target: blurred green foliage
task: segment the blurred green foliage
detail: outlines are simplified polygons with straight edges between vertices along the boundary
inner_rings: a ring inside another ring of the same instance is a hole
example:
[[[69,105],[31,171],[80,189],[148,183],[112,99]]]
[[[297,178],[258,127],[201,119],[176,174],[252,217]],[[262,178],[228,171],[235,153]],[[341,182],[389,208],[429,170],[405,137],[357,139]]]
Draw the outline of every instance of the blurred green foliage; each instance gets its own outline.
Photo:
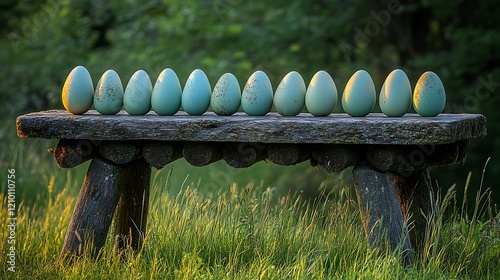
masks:
[[[0,64],[2,115],[13,116],[36,110],[61,108],[60,91],[67,74],[78,64],[88,68],[95,84],[104,71],[111,68],[117,71],[125,84],[133,73],[140,68],[146,70],[154,82],[161,70],[167,67],[174,69],[183,84],[191,71],[197,68],[203,69],[213,85],[224,72],[234,73],[242,86],[253,71],[260,69],[268,73],[274,88],[289,71],[295,70],[301,73],[307,83],[316,71],[323,69],[332,75],[341,93],[349,77],[358,69],[364,69],[371,73],[378,91],[388,73],[396,68],[402,68],[408,75],[413,86],[423,71],[432,70],[440,76],[447,91],[447,112],[462,113],[483,113],[489,122],[487,138],[472,141],[466,165],[436,169],[435,177],[445,189],[453,183],[464,184],[468,171],[474,172],[473,180],[479,181],[483,165],[487,157],[492,157],[486,176],[487,187],[493,186],[494,178],[500,174],[500,138],[499,117],[500,59],[499,9],[497,1],[450,1],[442,0],[400,1],[355,1],[327,0],[304,1],[292,0],[260,1],[225,0],[153,0],[147,1],[71,0],[3,0],[0,4]]]

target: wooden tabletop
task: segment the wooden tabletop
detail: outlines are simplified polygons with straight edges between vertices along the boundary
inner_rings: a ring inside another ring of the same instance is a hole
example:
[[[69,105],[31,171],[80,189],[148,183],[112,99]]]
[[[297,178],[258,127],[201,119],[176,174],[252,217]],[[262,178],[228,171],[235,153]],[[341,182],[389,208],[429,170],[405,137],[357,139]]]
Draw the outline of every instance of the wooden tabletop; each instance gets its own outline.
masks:
[[[31,137],[53,139],[123,140],[199,141],[226,142],[298,143],[337,144],[380,144],[411,145],[445,144],[486,135],[486,118],[479,114],[441,114],[436,117],[421,117],[416,114],[407,114],[403,117],[391,118],[379,113],[372,113],[365,117],[351,117],[345,114],[332,114],[326,117],[314,117],[306,112],[294,117],[283,117],[276,113],[270,113],[264,116],[249,116],[241,112],[231,116],[219,116],[212,113],[206,113],[201,116],[191,116],[181,111],[173,116],[159,116],[152,112],[142,116],[132,116],[123,111],[116,115],[102,115],[93,110],[81,115],[74,115],[62,110],[50,110],[22,115],[17,118],[17,135],[22,138]]]

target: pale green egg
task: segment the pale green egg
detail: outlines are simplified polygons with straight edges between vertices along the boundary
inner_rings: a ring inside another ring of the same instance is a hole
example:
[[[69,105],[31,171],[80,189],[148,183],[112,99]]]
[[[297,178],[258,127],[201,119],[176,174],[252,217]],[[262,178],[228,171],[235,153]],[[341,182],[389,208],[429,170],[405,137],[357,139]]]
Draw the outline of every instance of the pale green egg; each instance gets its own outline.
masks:
[[[446,100],[446,95],[444,87],[439,77],[433,72],[427,71],[421,75],[415,87],[413,97],[413,103],[415,111],[420,115],[424,117],[432,117],[436,116],[441,113],[445,106]]]
[[[107,70],[101,77],[97,85],[94,96],[94,106],[97,111],[102,114],[107,115],[112,115],[118,113],[122,109],[123,103],[123,87],[119,75],[113,70]]]
[[[131,115],[143,115],[149,112],[151,108],[152,84],[150,79],[147,73],[143,70],[137,70],[132,76],[129,81],[127,85],[124,93],[123,104],[126,111]]]
[[[237,79],[232,73],[226,73],[220,77],[213,90],[210,103],[213,111],[218,115],[231,115],[238,111],[240,106],[241,98],[241,90]]]
[[[62,102],[65,109],[69,112],[73,114],[82,114],[86,112],[91,108],[93,101],[94,90],[92,80],[90,75],[88,71],[85,67],[81,66],[77,66],[70,72],[64,84],[62,91]]]
[[[182,106],[185,112],[191,115],[201,115],[206,112],[209,107],[210,103],[211,93],[211,87],[208,79],[204,72],[200,69],[196,69],[191,73],[186,82],[184,88],[182,95]]]
[[[241,102],[242,109],[249,115],[255,116],[259,116],[266,115],[270,110],[273,104],[273,91],[271,83],[267,75],[262,71],[255,71],[249,78],[246,83],[242,93]]]
[[[408,78],[404,71],[400,69],[396,69],[391,72],[386,79],[381,89],[379,99],[379,105],[382,112],[386,115],[390,117],[398,117],[402,116],[406,114],[411,104],[412,98],[411,86]]]
[[[334,109],[337,103],[338,95],[336,86],[333,79],[331,77],[326,71],[321,70],[316,73],[311,80],[308,87],[306,92],[305,103],[306,108],[308,112],[317,117],[321,117],[330,115]]]
[[[373,109],[375,105],[376,101],[376,96],[375,87],[372,79],[368,72],[364,70],[358,70],[349,80],[344,90],[342,98],[342,106],[345,112],[351,116],[357,117],[361,117],[365,116],[370,113]]]
[[[180,82],[175,72],[169,68],[165,68],[160,74],[157,80],[153,89],[152,94],[151,105],[156,114],[166,116],[170,116],[176,114],[180,108],[182,96],[182,90]]]
[[[301,75],[297,71],[292,71],[285,76],[278,86],[275,93],[273,101],[276,109],[278,113],[284,116],[294,116],[298,114],[303,110],[305,102],[306,88],[304,81]]]

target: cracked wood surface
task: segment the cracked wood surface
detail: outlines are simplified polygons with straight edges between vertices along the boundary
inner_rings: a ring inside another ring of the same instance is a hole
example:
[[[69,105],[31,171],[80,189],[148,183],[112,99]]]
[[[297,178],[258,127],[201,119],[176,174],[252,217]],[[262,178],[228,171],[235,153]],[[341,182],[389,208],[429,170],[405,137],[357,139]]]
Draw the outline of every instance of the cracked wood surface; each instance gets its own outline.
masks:
[[[238,142],[331,144],[416,145],[445,144],[486,135],[486,118],[479,114],[441,114],[436,117],[421,117],[415,114],[407,114],[403,117],[391,118],[379,113],[372,113],[365,117],[351,117],[345,114],[332,114],[326,117],[314,117],[306,112],[294,117],[283,117],[274,112],[263,116],[249,116],[241,112],[231,116],[218,116],[213,113],[206,113],[200,116],[191,116],[179,111],[175,116],[159,116],[151,112],[143,116],[132,116],[122,111],[116,115],[102,115],[93,110],[81,115],[74,115],[62,110],[51,110],[19,116],[16,121],[18,137],[29,138],[108,140],[115,141],[132,140]]]

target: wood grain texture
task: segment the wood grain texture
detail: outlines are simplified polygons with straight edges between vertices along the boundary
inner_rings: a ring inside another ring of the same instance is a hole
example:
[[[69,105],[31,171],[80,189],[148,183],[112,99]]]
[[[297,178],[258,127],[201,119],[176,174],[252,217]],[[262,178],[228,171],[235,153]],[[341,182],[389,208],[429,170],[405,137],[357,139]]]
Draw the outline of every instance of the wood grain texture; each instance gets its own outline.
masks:
[[[113,247],[119,251],[124,249],[130,246],[136,253],[141,249],[145,237],[149,205],[151,166],[146,162],[144,157],[126,164],[123,168],[123,182],[121,195],[116,208],[111,236]]]
[[[365,166],[358,166],[353,169],[353,177],[361,215],[363,226],[370,245],[374,247],[383,247],[387,240],[392,252],[400,247],[402,260],[403,264],[407,266],[413,264],[415,257],[409,235],[407,225],[405,224],[401,206],[398,199],[398,195],[395,180],[395,175],[389,172],[382,173]]]
[[[207,165],[222,159],[222,148],[219,143],[197,142],[186,142],[184,144],[182,154],[186,161],[192,165],[199,167]]]
[[[74,115],[62,110],[52,110],[19,116],[16,121],[18,136],[22,138],[33,137],[63,139],[114,140],[143,140],[188,141],[239,142],[353,144],[384,144],[407,145],[445,144],[486,135],[486,118],[478,114],[441,114],[436,117],[421,117],[415,114],[410,114],[397,118],[391,118],[379,113],[372,113],[365,117],[351,117],[345,114],[335,114],[319,118],[306,113],[293,117],[284,117],[272,112],[264,116],[249,116],[243,113],[238,113],[232,116],[218,116],[212,113],[206,113],[200,116],[190,116],[181,111],[173,116],[159,116],[151,112],[143,116],[132,116],[123,111],[116,115],[101,115],[92,110],[82,115]]]
[[[137,141],[102,141],[98,147],[101,155],[106,159],[111,161],[117,164],[125,164],[137,159],[142,156],[141,149],[143,143],[137,143]]]
[[[266,158],[266,146],[261,143],[239,143],[231,142],[223,144],[223,157],[227,164],[235,168],[244,168],[249,167],[254,164]]]
[[[269,159],[276,164],[288,166],[297,164],[310,159],[311,157],[310,147],[306,145],[292,144],[269,144],[267,148],[267,154]]]
[[[94,158],[90,164],[79,194],[66,235],[61,253],[61,258],[72,260],[74,256],[79,256],[85,253],[96,257],[100,249],[104,246],[108,232],[118,200],[122,191],[122,187],[126,178],[126,173],[123,168],[119,166],[98,158]]]
[[[61,139],[56,146],[54,150],[54,158],[57,164],[61,168],[72,168],[77,166],[89,160],[98,154],[98,150],[96,146],[97,145],[96,141],[92,142],[87,140],[77,140]]]
[[[435,198],[431,179],[428,168],[414,171],[410,176],[405,177],[399,176],[395,176],[395,183],[397,188],[399,199],[404,217],[412,227],[410,231],[410,236],[413,247],[417,253],[423,253],[428,222],[430,225],[435,224],[438,214],[438,208],[434,201]]]
[[[167,164],[176,160],[182,157],[182,153],[183,143],[179,142],[154,141],[145,144],[143,148],[143,156],[149,164],[157,169],[161,169]]]
[[[337,173],[343,170],[348,167],[358,164],[364,154],[365,150],[364,145],[317,145],[313,147],[311,163],[314,166],[319,165],[323,167],[327,171],[331,173]]]
[[[455,143],[435,145],[409,145],[405,146],[399,145],[371,145],[367,147],[366,157],[371,164],[378,170],[383,171],[390,171],[395,172],[405,177],[411,175],[414,171],[434,166],[439,166],[457,163],[462,163],[465,159],[465,152],[468,141],[463,140]]]

